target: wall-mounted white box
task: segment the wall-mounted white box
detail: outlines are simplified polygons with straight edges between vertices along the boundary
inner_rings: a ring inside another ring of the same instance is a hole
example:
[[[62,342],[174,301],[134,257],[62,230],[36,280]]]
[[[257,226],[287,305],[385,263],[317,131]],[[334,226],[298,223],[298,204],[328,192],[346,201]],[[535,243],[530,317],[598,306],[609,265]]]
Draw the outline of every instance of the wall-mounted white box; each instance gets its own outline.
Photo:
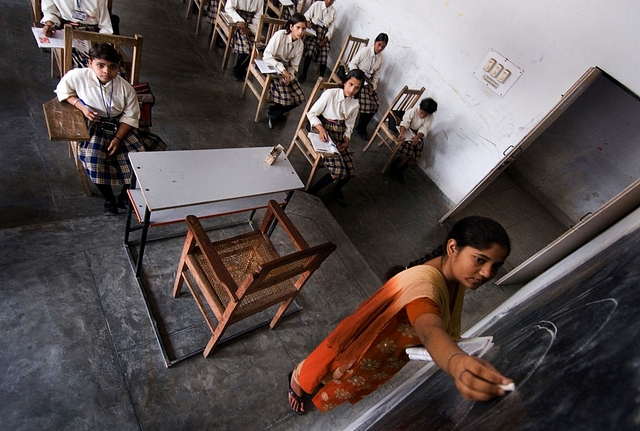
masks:
[[[495,50],[490,49],[473,73],[475,77],[501,97],[508,91],[522,74],[523,70],[511,62]]]

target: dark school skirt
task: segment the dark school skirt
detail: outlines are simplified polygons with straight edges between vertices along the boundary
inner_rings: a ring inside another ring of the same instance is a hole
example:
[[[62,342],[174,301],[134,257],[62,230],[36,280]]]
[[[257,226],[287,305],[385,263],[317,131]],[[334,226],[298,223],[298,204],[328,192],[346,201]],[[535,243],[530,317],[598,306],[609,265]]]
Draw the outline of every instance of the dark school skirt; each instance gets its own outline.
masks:
[[[232,43],[233,49],[235,53],[242,54],[250,54],[253,46],[253,41],[254,37],[250,32],[248,35],[244,35],[237,28],[233,36]],[[241,10],[237,10],[238,14],[244,19],[247,28],[251,22],[255,13]]]
[[[305,56],[310,57],[316,62],[322,65],[327,65],[328,55],[330,49],[330,40],[322,47],[318,46],[319,41],[324,39],[328,31],[328,28],[315,24],[311,27],[317,32],[317,37],[309,36],[305,37]]]
[[[299,83],[296,79],[292,79],[288,85],[283,82],[278,76],[274,76],[271,82],[270,93],[273,101],[284,106],[299,105],[305,101],[305,96]]]
[[[397,155],[406,157],[413,160],[417,162],[421,158],[423,151],[423,140],[421,139],[415,147],[410,141],[405,141],[400,148],[396,154]]]
[[[120,143],[116,154],[109,156],[107,149],[116,132],[103,130],[100,122],[87,122],[88,131],[91,138],[89,142],[79,142],[78,157],[82,163],[88,176],[94,184],[101,184],[114,185],[130,183],[132,169],[128,156],[129,152],[164,150],[166,145],[159,136],[143,130],[133,128]]]
[[[373,91],[370,95],[368,90],[368,86],[364,86],[361,90],[358,96],[358,101],[360,105],[359,110],[360,113],[370,113],[372,114],[377,112],[379,108],[379,101],[378,96],[376,91]]]
[[[340,151],[340,155],[323,155],[323,163],[324,165],[334,177],[343,178],[350,178],[355,177],[355,169],[352,157],[348,147],[345,151]],[[321,121],[323,126],[335,144],[337,145],[343,141],[344,134],[346,130],[346,126],[344,121],[335,122],[321,118]]]

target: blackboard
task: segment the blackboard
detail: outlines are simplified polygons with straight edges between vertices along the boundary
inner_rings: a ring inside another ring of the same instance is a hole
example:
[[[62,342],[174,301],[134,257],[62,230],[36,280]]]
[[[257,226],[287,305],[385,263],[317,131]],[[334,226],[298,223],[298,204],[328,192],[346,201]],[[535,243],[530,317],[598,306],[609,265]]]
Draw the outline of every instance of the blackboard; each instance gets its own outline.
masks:
[[[486,329],[482,335],[493,335],[495,345],[484,357],[517,383],[517,390],[512,394],[483,403],[473,403],[462,398],[448,375],[439,370],[393,409],[382,416],[368,429],[373,430],[577,430],[640,430],[640,232],[636,231],[598,254],[569,275],[552,284],[512,310],[503,318]]]

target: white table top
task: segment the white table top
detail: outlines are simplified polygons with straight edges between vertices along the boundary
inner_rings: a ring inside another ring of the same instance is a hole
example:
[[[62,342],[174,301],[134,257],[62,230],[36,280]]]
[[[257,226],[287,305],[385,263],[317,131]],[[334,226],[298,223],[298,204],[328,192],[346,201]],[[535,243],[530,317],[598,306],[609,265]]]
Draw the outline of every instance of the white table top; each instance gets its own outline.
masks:
[[[141,189],[148,208],[152,211],[228,200],[303,189],[304,185],[288,160],[283,153],[271,166],[264,161],[272,147],[244,148],[176,151],[134,152],[128,153],[137,179],[137,187]]]

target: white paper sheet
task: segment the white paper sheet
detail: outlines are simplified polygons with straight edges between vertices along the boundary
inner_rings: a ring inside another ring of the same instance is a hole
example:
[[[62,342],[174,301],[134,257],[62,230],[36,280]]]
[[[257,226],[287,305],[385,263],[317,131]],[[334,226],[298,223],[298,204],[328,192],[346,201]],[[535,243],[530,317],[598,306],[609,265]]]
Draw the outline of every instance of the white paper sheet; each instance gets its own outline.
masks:
[[[51,36],[45,36],[41,27],[32,27],[32,31],[39,48],[64,48],[64,31],[58,30]]]

